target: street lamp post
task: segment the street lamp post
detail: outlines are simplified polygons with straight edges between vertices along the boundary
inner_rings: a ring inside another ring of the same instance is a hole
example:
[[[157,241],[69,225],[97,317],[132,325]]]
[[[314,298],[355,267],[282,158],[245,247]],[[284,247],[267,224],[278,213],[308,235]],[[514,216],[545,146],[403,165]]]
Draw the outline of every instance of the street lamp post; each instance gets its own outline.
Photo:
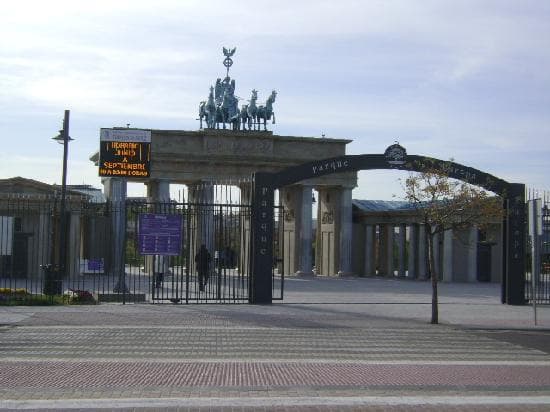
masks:
[[[73,140],[69,135],[69,124],[70,112],[69,110],[65,110],[62,130],[60,130],[60,134],[52,139],[57,141],[59,144],[63,144],[63,161],[62,178],[60,210],[60,230],[59,239],[58,262],[58,274],[61,279],[65,275],[66,255],[66,185],[67,171],[68,145],[69,141]]]

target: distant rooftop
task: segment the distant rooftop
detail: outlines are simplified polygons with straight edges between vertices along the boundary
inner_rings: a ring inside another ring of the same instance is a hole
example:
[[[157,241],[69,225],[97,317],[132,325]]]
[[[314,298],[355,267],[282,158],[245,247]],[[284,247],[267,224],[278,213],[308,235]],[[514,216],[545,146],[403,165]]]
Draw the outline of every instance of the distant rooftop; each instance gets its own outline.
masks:
[[[89,201],[92,203],[102,203],[106,202],[105,196],[101,190],[90,185],[86,185],[67,185],[67,189],[73,192],[77,192],[85,195],[89,197]]]
[[[362,200],[352,199],[352,205],[365,212],[374,212],[397,211],[403,211],[414,210],[414,205],[409,202],[405,201],[397,201],[375,200]]]

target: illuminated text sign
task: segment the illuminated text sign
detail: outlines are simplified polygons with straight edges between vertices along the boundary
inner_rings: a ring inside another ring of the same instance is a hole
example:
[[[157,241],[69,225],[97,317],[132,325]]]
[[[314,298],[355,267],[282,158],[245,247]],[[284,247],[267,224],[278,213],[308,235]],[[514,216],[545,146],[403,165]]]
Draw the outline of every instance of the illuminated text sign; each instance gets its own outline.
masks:
[[[99,175],[105,177],[116,177],[147,178],[150,174],[150,156],[151,132],[144,130],[122,129],[101,129],[100,142]]]

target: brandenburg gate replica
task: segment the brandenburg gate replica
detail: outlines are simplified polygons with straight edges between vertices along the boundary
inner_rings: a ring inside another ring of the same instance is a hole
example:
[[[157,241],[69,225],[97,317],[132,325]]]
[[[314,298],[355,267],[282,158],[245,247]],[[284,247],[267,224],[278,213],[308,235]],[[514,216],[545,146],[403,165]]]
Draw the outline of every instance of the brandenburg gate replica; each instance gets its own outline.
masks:
[[[188,202],[214,203],[214,184],[233,185],[240,190],[240,203],[250,204],[252,174],[256,172],[276,172],[298,164],[346,155],[346,146],[352,140],[274,135],[266,126],[268,121],[275,122],[274,104],[277,93],[273,90],[263,105],[257,104],[258,92],[252,89],[250,100],[239,108],[235,90],[235,81],[228,76],[234,50],[224,48],[226,76],[223,80],[219,78],[210,89],[208,99],[199,104],[200,129],[195,131],[131,129],[102,129],[102,137],[113,151],[112,135],[138,136],[134,139],[147,144],[116,144],[121,157],[105,159],[98,152],[89,159],[99,165],[106,196],[110,201],[123,201],[126,197],[126,181],[141,182],[147,186],[147,200],[151,202],[170,202],[170,184],[187,185]],[[316,274],[328,276],[351,274],[352,218],[352,190],[357,184],[357,172],[344,172],[302,181],[279,190],[279,204],[283,207],[284,231],[280,236],[278,247],[284,249],[283,258],[284,274],[313,275],[312,245],[315,241],[315,258]],[[313,239],[312,221],[313,189],[318,191],[316,239]],[[137,157],[148,166],[144,167],[131,162]]]

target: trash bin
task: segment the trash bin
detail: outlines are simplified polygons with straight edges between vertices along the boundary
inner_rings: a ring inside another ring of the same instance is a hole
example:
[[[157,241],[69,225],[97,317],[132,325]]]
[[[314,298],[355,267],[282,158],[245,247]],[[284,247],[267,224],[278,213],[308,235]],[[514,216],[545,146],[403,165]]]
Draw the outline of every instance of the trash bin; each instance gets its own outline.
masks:
[[[44,282],[43,293],[50,296],[53,295],[62,295],[62,280],[58,279],[59,275],[58,267],[52,264],[42,265],[42,269],[44,270]]]

